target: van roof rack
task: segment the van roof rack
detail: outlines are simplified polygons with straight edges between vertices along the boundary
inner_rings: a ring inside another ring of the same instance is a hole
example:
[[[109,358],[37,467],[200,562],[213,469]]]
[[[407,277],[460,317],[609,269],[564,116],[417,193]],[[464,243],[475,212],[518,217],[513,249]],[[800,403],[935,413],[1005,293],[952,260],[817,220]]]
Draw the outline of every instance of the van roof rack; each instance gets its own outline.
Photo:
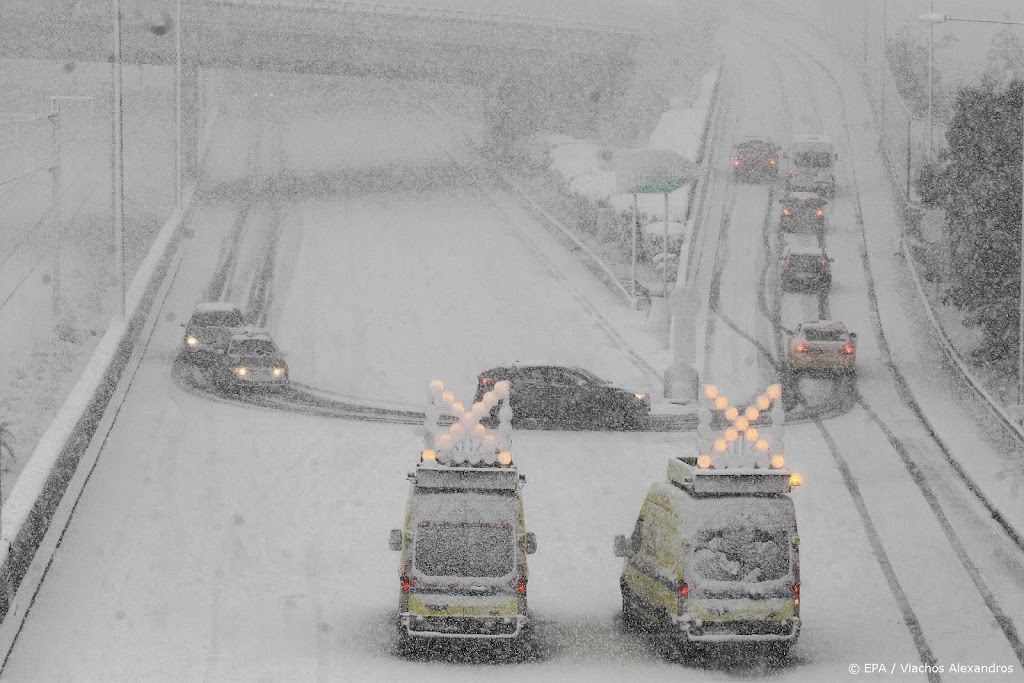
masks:
[[[724,469],[704,469],[697,467],[697,456],[678,456],[669,459],[667,473],[668,478],[672,483],[697,495],[765,495],[790,493],[792,489],[792,473],[785,469],[765,469],[750,467],[732,467]]]

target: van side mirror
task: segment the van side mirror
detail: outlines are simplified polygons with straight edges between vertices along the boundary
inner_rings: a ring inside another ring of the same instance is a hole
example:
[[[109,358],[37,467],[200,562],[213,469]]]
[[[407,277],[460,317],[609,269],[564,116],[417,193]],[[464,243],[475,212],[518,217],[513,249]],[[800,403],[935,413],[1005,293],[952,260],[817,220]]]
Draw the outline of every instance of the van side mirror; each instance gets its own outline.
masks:
[[[615,536],[614,543],[614,555],[617,557],[629,558],[634,556],[636,552],[631,540],[632,539],[620,534]]]
[[[389,542],[389,549],[393,551],[401,551],[403,543],[403,532],[399,529],[393,529],[390,531]]]
[[[537,550],[537,542],[535,534],[532,532],[527,532],[525,539],[525,552],[528,554],[534,554]]]

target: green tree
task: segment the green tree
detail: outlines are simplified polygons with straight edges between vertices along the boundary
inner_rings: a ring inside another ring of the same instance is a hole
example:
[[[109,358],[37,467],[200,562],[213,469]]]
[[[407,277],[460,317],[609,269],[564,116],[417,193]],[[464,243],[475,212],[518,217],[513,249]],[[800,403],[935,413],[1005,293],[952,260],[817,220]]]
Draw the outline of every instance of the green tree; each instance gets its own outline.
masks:
[[[980,325],[985,333],[985,341],[976,353],[989,358],[998,358],[1015,349],[1017,341],[1021,226],[1021,168],[1022,156],[1021,133],[1021,111],[1024,82],[1015,79],[1005,90],[1000,90],[994,79],[984,78],[980,86],[961,88],[955,100],[953,117],[947,132],[949,151],[944,160],[941,185],[944,191],[947,227],[954,264],[953,285],[947,294],[948,299],[965,312],[965,323]]]
[[[886,55],[898,90],[902,99],[915,114],[921,115],[928,111],[928,64],[929,54],[927,46],[918,44],[910,36],[908,29],[903,27],[886,44]],[[939,74],[933,70],[933,91],[937,90],[940,79]]]

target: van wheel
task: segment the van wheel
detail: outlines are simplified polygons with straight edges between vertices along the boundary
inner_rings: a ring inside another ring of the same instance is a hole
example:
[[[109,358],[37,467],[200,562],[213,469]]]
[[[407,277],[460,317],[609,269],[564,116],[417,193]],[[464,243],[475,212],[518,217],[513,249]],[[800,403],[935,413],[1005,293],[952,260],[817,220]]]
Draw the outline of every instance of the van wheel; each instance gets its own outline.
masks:
[[[641,625],[641,618],[637,611],[635,600],[627,588],[622,588],[622,619],[624,627],[628,630],[638,630]]]

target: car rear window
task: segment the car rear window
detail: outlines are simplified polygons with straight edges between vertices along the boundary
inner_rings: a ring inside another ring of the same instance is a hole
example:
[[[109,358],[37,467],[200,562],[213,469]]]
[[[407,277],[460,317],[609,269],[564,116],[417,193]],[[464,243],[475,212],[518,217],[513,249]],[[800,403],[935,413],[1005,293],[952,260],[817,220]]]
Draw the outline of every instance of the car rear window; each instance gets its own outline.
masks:
[[[212,327],[216,326],[225,327],[237,327],[242,326],[243,322],[241,314],[237,311],[209,311],[193,313],[191,325],[201,327]]]
[[[835,329],[818,329],[810,328],[804,330],[804,337],[809,341],[844,341],[846,337],[846,333],[841,330]]]
[[[794,156],[794,164],[797,166],[823,168],[831,167],[832,157],[828,152],[814,151],[816,152],[805,152],[799,153]]]
[[[277,350],[275,345],[272,341],[264,339],[243,339],[232,342],[230,352],[235,354],[246,355],[273,355]]]
[[[698,534],[694,544],[694,571],[699,577],[713,581],[755,583],[780,579],[789,573],[790,558],[787,533],[781,530],[752,529],[736,526],[704,530]]]
[[[417,527],[414,544],[416,569],[428,576],[486,577],[490,578],[503,576],[512,572],[514,560],[513,552],[515,539],[511,524],[502,522],[497,523],[481,522],[420,522]]]

